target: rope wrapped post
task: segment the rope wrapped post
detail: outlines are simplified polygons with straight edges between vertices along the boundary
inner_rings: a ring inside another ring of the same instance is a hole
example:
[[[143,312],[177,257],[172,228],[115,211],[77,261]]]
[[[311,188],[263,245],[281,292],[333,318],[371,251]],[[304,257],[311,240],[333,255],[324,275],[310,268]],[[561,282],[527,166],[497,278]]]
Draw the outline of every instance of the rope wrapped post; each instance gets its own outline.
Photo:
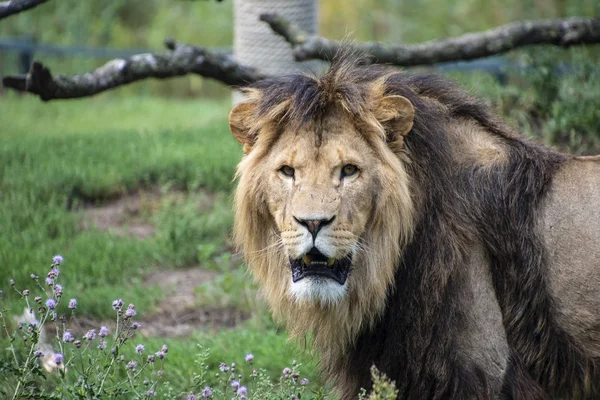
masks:
[[[314,35],[318,34],[318,0],[234,0],[234,56],[237,62],[248,67],[252,67],[265,75],[281,75],[296,72],[318,72],[323,65],[321,61],[314,60],[301,62],[295,60],[292,47],[286,40],[274,32],[267,23],[260,20],[260,14],[277,12],[277,13],[301,28],[305,32]],[[239,92],[235,92],[233,96],[234,103],[241,101],[243,97]]]

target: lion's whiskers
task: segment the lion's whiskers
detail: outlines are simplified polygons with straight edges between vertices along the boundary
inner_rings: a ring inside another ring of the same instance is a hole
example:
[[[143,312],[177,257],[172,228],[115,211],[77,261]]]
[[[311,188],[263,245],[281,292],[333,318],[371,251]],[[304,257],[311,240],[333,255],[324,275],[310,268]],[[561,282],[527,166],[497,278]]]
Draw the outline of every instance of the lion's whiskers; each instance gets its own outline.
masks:
[[[284,251],[284,247],[282,238],[278,235],[273,235],[276,236],[276,240],[272,243],[268,245],[261,249],[253,251],[248,252],[245,254],[252,255],[270,255],[271,252],[275,252],[273,251],[277,248]]]

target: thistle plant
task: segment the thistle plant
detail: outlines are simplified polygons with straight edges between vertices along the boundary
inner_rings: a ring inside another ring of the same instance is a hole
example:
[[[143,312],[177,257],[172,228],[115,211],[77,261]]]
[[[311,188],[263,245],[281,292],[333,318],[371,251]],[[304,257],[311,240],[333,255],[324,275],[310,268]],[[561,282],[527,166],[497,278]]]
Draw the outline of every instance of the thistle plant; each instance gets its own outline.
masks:
[[[199,372],[193,376],[192,393],[187,396],[187,400],[226,399],[240,400],[259,399],[292,399],[309,398],[319,400],[324,398],[323,392],[310,393],[308,387],[309,382],[307,378],[301,377],[299,369],[301,365],[294,360],[291,367],[284,367],[278,380],[271,376],[263,369],[259,369],[256,364],[254,355],[250,353],[244,357],[245,362],[253,371],[246,376],[241,374],[236,363],[229,363],[221,362],[213,379],[209,376],[207,360],[209,356],[209,350],[199,346],[199,351],[196,362]],[[210,380],[214,382],[213,386],[205,384]]]
[[[32,289],[19,289],[13,279],[9,281],[10,286],[25,302],[25,313],[18,319],[16,329],[11,333],[8,327],[11,321],[3,304],[0,310],[1,327],[8,338],[11,361],[0,365],[0,372],[5,379],[0,392],[3,398],[13,399],[32,398],[57,399],[84,399],[111,398],[148,399],[156,396],[164,371],[164,363],[169,349],[166,345],[154,352],[149,352],[142,343],[132,344],[141,323],[134,320],[137,314],[134,303],[126,305],[122,299],[115,300],[112,304],[116,322],[113,329],[102,326],[79,335],[75,334],[69,327],[75,318],[78,305],[77,298],[64,299],[63,286],[59,283],[64,259],[58,254],[53,259],[45,278],[41,279],[37,274],[31,274]],[[124,355],[132,352],[125,351],[130,345],[135,348],[135,358],[130,359]],[[58,312],[61,302],[67,302],[68,311],[65,315]],[[42,383],[43,379],[55,383],[54,388],[48,391]]]
[[[63,257],[56,255],[45,275],[30,274],[31,287],[20,288],[13,279],[9,280],[10,289],[20,296],[25,306],[24,313],[16,319],[9,316],[0,290],[0,320],[2,335],[8,338],[7,357],[0,358],[0,399],[155,399],[222,400],[277,399],[324,399],[323,389],[312,393],[308,389],[309,380],[300,374],[300,364],[293,360],[291,365],[282,369],[279,377],[270,376],[265,369],[259,368],[255,356],[248,352],[243,358],[243,368],[235,363],[221,362],[212,373],[208,350],[199,345],[194,371],[184,392],[176,391],[164,377],[165,362],[170,351],[167,345],[154,349],[140,342],[137,334],[141,325],[136,319],[138,313],[134,304],[129,304],[121,297],[106,305],[114,311],[114,322],[83,331],[74,329],[79,303],[77,299],[67,295],[69,290],[60,284],[64,262]]]

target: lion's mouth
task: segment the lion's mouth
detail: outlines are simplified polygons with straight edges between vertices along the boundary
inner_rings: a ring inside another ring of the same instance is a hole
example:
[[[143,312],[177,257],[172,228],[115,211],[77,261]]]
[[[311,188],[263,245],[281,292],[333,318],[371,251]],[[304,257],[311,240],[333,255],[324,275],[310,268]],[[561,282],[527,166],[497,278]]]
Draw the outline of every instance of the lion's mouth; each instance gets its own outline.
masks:
[[[313,276],[317,276],[332,279],[339,283],[340,285],[344,285],[349,273],[352,259],[351,255],[338,259],[328,258],[320,252],[317,248],[313,247],[310,251],[301,258],[290,260],[292,272],[292,279],[294,283],[306,277]]]

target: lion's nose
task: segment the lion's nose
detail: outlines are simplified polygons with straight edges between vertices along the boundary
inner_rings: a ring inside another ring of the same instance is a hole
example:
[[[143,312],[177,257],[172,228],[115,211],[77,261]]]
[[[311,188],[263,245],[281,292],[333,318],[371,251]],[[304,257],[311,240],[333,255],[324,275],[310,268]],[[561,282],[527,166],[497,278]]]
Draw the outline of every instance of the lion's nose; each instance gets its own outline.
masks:
[[[301,219],[294,217],[295,220],[300,224],[306,227],[312,235],[314,239],[321,228],[333,222],[335,216],[329,219]]]

